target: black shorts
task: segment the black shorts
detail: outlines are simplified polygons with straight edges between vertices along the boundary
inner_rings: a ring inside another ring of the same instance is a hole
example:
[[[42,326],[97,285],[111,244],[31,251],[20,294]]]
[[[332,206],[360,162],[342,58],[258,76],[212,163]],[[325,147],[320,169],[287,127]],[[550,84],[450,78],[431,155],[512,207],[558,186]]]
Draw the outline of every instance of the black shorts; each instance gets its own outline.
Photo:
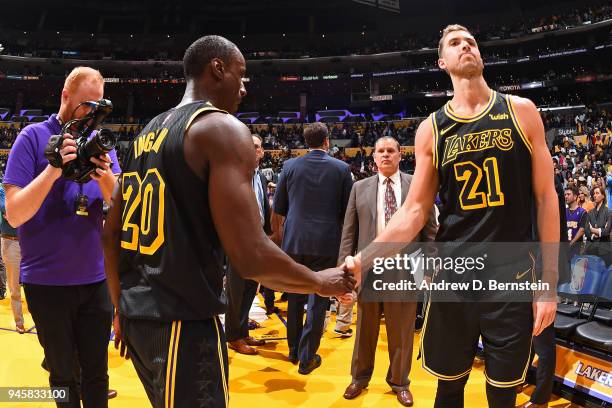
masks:
[[[518,385],[524,382],[528,367],[532,340],[533,321],[532,302],[520,302],[497,303],[489,302],[472,302],[450,303],[430,301],[427,307],[424,326],[422,330],[421,349],[422,365],[424,369],[442,380],[455,380],[469,375],[477,349],[479,337],[481,337],[484,348],[486,382],[494,386],[504,388]]]
[[[218,318],[196,321],[161,322],[148,320],[130,319],[122,316],[120,322],[124,338],[127,344],[131,359],[153,407],[168,408],[227,407],[229,398],[228,385],[228,361],[225,337]]]

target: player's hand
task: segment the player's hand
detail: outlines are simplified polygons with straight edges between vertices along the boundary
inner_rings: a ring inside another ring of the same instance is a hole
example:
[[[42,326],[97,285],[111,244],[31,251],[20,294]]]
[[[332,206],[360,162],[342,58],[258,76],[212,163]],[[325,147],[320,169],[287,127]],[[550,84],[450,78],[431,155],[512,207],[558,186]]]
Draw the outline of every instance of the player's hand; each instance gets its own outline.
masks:
[[[348,270],[350,272],[354,275],[356,282],[356,286],[359,286],[361,283],[361,259],[359,254],[354,257],[352,256],[346,256],[344,264]]]
[[[115,349],[120,350],[120,356],[125,358],[126,360],[130,358],[126,343],[123,339],[119,321],[119,314],[116,312],[113,321],[113,327],[115,334],[114,339],[114,343]]]
[[[100,181],[100,179],[111,172],[110,168],[111,164],[111,160],[109,154],[104,154],[97,157],[91,157],[90,161],[97,166],[96,167],[95,171],[91,173],[91,178],[97,181]]]
[[[317,274],[320,279],[320,286],[317,292],[317,294],[323,297],[331,297],[333,296],[338,297],[352,291],[355,286],[355,279],[351,273],[347,271],[343,264],[341,267],[331,268],[317,272]]]
[[[533,301],[533,318],[534,316],[533,336],[538,336],[545,328],[554,323],[556,313],[557,305],[556,301]]]
[[[354,291],[336,297],[341,304],[346,305],[350,305],[354,303],[357,297],[356,293]]]

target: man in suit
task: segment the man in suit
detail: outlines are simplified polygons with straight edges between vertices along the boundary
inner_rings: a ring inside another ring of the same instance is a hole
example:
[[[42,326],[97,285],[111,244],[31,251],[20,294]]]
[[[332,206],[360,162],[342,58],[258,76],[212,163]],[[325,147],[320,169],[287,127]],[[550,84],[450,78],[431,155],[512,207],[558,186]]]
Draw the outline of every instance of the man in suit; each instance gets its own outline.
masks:
[[[225,329],[228,347],[241,354],[254,355],[259,353],[253,346],[263,346],[266,342],[249,336],[248,319],[249,311],[257,292],[258,283],[252,280],[244,279],[234,270],[230,263],[227,274],[227,294],[228,308],[225,318]],[[257,134],[252,135],[255,150],[257,166],[253,173],[253,188],[258,204],[262,227],[268,236],[272,233],[270,225],[270,207],[266,192],[267,180],[259,171],[258,167],[263,155],[262,140]]]
[[[387,374],[386,380],[396,394],[399,402],[405,406],[412,406],[413,398],[409,388],[410,382],[408,378],[411,367],[416,306],[416,301],[396,302],[366,302],[361,299],[358,303],[357,329],[351,367],[352,381],[344,393],[344,399],[354,399],[367,387],[373,372],[381,315],[384,311],[387,334],[390,365]],[[369,245],[385,227],[390,218],[404,201],[408,193],[412,177],[398,170],[401,157],[399,143],[393,137],[384,137],[377,140],[374,153],[374,159],[378,169],[378,174],[358,182],[352,188],[345,217],[338,262],[342,263],[346,256],[352,255]],[[435,212],[432,207],[428,222],[420,233],[419,241],[433,241],[437,231]],[[342,297],[343,308],[352,307],[355,295]]]
[[[286,217],[283,236],[282,249],[297,262],[317,271],[336,265],[341,236],[342,224],[352,184],[352,179],[348,164],[329,156],[326,152],[329,147],[328,130],[325,124],[317,122],[304,129],[304,140],[311,150],[302,157],[287,160],[280,175],[274,200],[274,212]],[[294,364],[300,361],[299,374],[308,374],[321,364],[321,357],[316,354],[323,333],[325,314],[329,304],[329,298],[324,298],[315,294],[307,295],[289,294],[288,299],[287,334],[289,349],[289,358]],[[307,302],[307,322],[303,325],[304,306]]]
[[[281,216],[272,211],[271,212],[270,218],[271,232],[270,239],[279,247],[281,247],[283,229],[284,217]],[[275,291],[271,289],[261,286],[259,291],[262,293],[266,310],[266,315],[269,315],[280,312],[280,309],[274,305],[275,299]],[[273,208],[273,199],[276,188],[276,184],[270,181],[267,186],[268,188],[268,199],[270,207]]]

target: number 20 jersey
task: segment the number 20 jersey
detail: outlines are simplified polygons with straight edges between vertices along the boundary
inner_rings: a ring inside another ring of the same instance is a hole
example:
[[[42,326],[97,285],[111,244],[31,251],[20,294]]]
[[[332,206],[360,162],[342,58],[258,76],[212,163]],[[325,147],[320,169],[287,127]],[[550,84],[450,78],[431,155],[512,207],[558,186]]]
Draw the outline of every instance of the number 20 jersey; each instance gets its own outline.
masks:
[[[532,186],[531,143],[520,127],[510,96],[491,91],[489,102],[482,112],[472,117],[461,117],[453,112],[449,102],[427,119],[432,121],[434,140],[433,160],[439,176],[441,207],[436,241],[475,242],[524,242],[532,239],[532,213],[533,199]]]
[[[183,142],[185,133],[197,117],[212,112],[224,112],[205,102],[198,101],[174,108],[155,117],[132,142],[125,159],[121,186],[123,197],[121,243],[119,271],[121,285],[120,312],[129,318],[164,321],[187,320],[203,320],[224,312],[225,306],[221,298],[223,274],[223,251],[213,223],[208,200],[208,182],[199,178],[189,167],[184,157]]]

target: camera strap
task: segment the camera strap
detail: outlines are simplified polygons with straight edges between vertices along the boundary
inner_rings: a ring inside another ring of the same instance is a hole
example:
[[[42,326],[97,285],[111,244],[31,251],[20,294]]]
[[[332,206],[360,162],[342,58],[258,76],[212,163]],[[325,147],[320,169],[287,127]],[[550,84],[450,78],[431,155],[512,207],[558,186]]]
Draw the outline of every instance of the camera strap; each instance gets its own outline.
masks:
[[[88,198],[87,196],[83,194],[83,184],[79,184],[79,194],[75,202],[76,209],[75,213],[80,216],[87,216],[89,215],[87,210],[88,202]]]

